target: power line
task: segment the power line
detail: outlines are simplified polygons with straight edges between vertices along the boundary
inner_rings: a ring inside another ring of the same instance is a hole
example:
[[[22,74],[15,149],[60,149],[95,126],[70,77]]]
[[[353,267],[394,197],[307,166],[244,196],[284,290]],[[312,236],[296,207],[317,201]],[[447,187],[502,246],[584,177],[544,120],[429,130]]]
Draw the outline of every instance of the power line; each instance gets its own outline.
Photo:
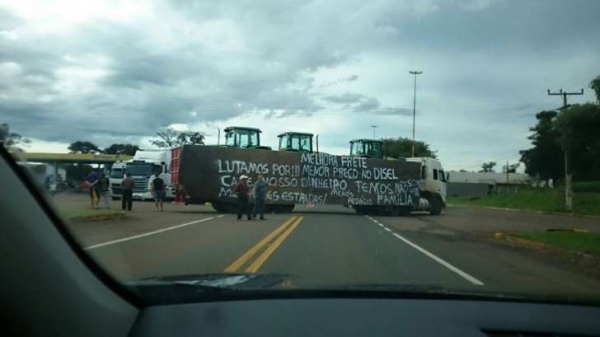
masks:
[[[567,107],[568,106],[567,101],[567,97],[573,95],[583,95],[584,93],[584,89],[581,89],[581,92],[570,92],[572,93],[567,92],[563,92],[563,90],[561,89],[557,92],[552,93],[549,88],[548,91],[548,95],[551,96],[557,95],[562,96],[563,96],[563,108]]]

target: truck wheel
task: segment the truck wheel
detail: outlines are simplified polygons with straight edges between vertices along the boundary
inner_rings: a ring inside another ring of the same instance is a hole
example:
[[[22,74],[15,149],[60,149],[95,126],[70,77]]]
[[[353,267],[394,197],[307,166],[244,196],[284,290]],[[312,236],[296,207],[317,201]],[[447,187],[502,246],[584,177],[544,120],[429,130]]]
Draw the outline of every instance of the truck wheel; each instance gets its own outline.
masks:
[[[284,205],[283,209],[283,213],[292,213],[295,207],[295,204],[290,204],[292,205]]]
[[[213,209],[217,212],[220,213],[225,213],[225,209],[221,203],[219,202],[212,202],[211,204]]]
[[[440,215],[442,210],[442,203],[439,197],[434,197],[429,200],[430,204],[430,214],[433,215]]]
[[[386,214],[388,216],[398,216],[400,213],[399,208],[397,207],[392,206],[388,208]]]
[[[409,207],[404,207],[400,206],[399,208],[398,206],[398,216],[409,216],[411,213],[411,208]]]
[[[291,204],[293,205],[273,205],[272,208],[275,213],[290,213],[294,210],[295,206],[295,204]]]
[[[211,207],[212,205],[213,209],[219,213],[228,213],[233,214],[237,213],[237,205],[233,203],[223,202],[211,202]]]
[[[361,214],[366,214],[365,210],[360,206],[353,206],[354,209],[356,213]]]
[[[353,207],[358,214],[367,215],[385,215],[382,213],[383,214],[378,214],[377,209],[372,206],[353,206]]]
[[[233,203],[224,203],[224,211],[225,213],[236,214],[238,209],[238,208],[237,204]]]

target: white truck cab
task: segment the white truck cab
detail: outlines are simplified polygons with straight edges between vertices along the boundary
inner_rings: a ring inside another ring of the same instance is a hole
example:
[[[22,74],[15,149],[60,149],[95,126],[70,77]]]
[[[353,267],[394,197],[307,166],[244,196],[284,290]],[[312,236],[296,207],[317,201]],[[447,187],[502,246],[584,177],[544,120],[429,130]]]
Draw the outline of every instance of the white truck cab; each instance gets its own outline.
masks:
[[[132,160],[124,162],[118,162],[114,164],[111,169],[109,178],[110,182],[110,194],[113,199],[117,199],[121,197],[121,184],[124,174],[127,173],[134,179],[133,196],[134,199],[144,200],[153,199],[152,186],[152,181],[156,175],[158,173],[165,183],[166,187],[166,199],[174,199],[174,189],[171,182],[171,173],[170,169],[171,161],[171,150],[165,150],[151,151],[145,150],[137,150]]]
[[[444,204],[446,203],[446,174],[443,169],[440,161],[434,158],[426,157],[416,157],[412,158],[406,158],[406,161],[411,162],[416,162],[421,163],[421,194],[431,194],[439,196]]]

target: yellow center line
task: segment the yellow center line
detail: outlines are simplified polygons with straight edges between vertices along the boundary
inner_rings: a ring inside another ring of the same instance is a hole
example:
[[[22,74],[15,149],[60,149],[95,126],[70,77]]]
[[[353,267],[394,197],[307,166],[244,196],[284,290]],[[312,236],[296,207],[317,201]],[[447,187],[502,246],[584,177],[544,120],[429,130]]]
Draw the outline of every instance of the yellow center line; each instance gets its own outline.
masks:
[[[304,219],[301,215],[300,217],[296,219],[292,225],[282,234],[258,257],[252,263],[246,270],[246,272],[257,272],[258,270],[263,264],[273,253],[283,242],[300,223]]]
[[[296,215],[285,222],[265,237],[259,242],[240,257],[225,269],[225,273],[232,273],[237,271],[253,257],[262,247],[266,245],[271,241],[289,225],[295,220],[298,219]]]

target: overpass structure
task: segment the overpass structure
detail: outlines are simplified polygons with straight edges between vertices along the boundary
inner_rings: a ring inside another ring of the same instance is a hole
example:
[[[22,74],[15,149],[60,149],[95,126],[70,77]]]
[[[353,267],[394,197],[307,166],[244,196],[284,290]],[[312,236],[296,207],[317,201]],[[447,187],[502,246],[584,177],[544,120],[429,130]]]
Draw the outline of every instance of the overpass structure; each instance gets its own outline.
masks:
[[[42,163],[48,165],[46,171],[47,173],[52,175],[55,180],[59,177],[59,164],[86,164],[109,165],[119,161],[126,161],[131,159],[134,157],[129,155],[109,154],[92,154],[52,153],[30,152],[20,152],[18,153],[12,153],[13,157],[19,162],[24,163]]]
[[[132,156],[119,154],[114,155],[112,154],[90,154],[92,153],[84,154],[60,153],[20,152],[22,153],[12,153],[19,161],[32,162],[55,164],[64,164],[68,163],[77,164],[111,164],[118,161],[126,161],[132,159]]]

